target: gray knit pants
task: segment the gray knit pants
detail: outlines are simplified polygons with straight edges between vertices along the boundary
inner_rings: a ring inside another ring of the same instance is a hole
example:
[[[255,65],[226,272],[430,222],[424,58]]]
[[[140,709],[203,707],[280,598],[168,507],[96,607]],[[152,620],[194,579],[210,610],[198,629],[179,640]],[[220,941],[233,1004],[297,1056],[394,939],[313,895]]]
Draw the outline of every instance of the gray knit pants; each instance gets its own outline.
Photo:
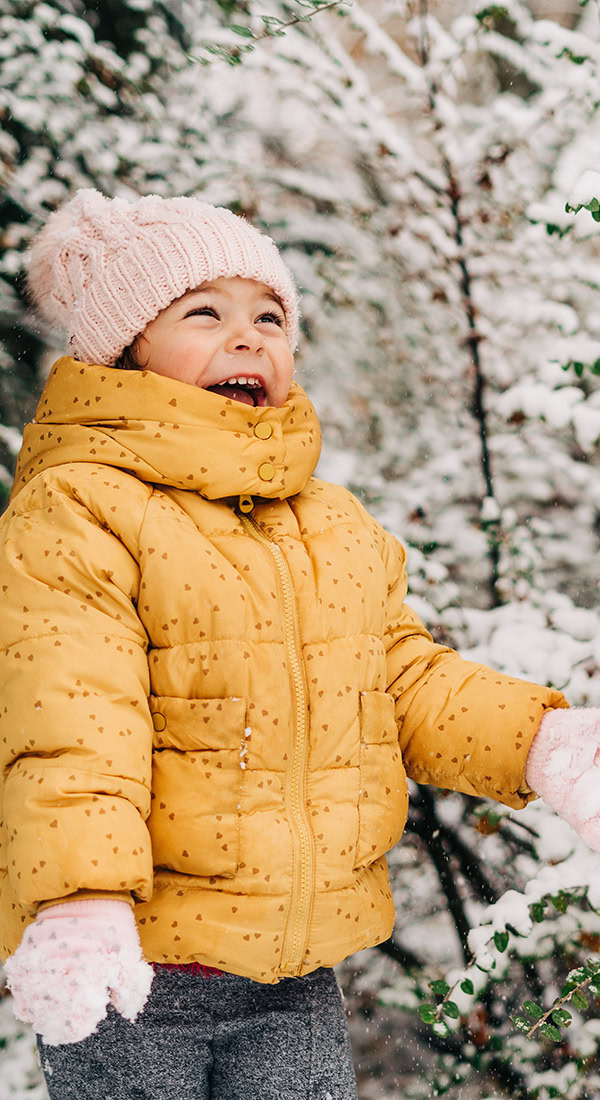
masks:
[[[285,979],[273,986],[228,974],[206,977],[179,971],[157,970],[149,1000],[134,1025],[111,1009],[95,1034],[80,1043],[49,1047],[38,1040],[40,1059],[51,1100],[358,1100],[351,1051],[339,990],[333,970],[322,968],[300,979]]]

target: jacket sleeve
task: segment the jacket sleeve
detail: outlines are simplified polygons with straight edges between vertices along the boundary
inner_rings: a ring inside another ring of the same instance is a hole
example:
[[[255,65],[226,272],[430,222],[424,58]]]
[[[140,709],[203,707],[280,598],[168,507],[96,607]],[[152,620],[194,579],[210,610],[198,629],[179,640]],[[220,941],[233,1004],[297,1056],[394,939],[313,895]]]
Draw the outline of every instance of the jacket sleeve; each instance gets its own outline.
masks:
[[[3,518],[0,534],[0,753],[4,852],[0,852],[0,868],[4,865],[19,903],[31,915],[41,904],[85,895],[148,899],[152,889],[152,861],[150,839],[145,823],[150,807],[152,725],[148,704],[149,682],[146,635],[136,611],[139,570],[135,558],[125,544],[74,495],[36,480],[18,495],[11,513]]]
[[[546,710],[569,705],[560,692],[495,671],[483,665],[463,660],[455,650],[436,644],[414,611],[404,602],[407,591],[405,552],[400,543],[381,528],[376,535],[388,575],[388,594],[386,638],[387,668],[387,690],[394,697],[403,759],[408,776],[416,782],[490,798],[514,808],[521,808],[536,795],[526,783],[525,768],[529,748]]]

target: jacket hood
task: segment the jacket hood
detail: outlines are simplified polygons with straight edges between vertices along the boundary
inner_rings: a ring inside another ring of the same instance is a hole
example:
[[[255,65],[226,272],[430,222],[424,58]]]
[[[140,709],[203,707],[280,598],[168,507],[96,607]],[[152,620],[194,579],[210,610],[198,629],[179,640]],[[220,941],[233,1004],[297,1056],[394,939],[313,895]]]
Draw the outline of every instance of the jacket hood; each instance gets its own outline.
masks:
[[[119,467],[144,481],[196,491],[208,499],[248,494],[270,499],[282,499],[300,492],[312,475],[320,454],[321,436],[316,412],[305,392],[295,382],[283,407],[252,407],[190,385],[146,371],[128,371],[83,363],[67,356],[54,363],[32,422],[26,426],[16,470],[12,497],[38,473],[50,467],[81,461]]]

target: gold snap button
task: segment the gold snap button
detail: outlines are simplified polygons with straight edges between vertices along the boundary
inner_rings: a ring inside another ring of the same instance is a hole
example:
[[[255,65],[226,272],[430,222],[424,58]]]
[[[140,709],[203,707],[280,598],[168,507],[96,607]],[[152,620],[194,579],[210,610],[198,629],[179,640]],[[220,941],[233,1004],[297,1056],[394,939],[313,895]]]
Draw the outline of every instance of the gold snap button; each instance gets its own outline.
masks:
[[[155,731],[160,732],[164,731],[166,727],[167,723],[166,718],[160,713],[153,713],[152,718],[153,726]]]
[[[258,474],[261,479],[265,481],[270,481],[274,478],[275,474],[275,468],[271,462],[265,462],[260,465],[258,469]]]
[[[255,436],[261,439],[265,440],[270,438],[273,430],[271,424],[261,421],[255,425],[254,430]]]

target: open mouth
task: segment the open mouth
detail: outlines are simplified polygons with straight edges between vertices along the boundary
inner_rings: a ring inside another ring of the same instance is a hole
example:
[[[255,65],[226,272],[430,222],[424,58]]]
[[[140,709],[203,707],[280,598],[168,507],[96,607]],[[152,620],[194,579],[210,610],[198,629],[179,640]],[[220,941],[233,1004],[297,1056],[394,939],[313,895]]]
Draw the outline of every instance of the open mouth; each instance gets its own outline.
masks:
[[[211,392],[213,392],[248,405],[263,407],[267,406],[267,395],[262,382],[257,378],[240,376],[206,388]]]

